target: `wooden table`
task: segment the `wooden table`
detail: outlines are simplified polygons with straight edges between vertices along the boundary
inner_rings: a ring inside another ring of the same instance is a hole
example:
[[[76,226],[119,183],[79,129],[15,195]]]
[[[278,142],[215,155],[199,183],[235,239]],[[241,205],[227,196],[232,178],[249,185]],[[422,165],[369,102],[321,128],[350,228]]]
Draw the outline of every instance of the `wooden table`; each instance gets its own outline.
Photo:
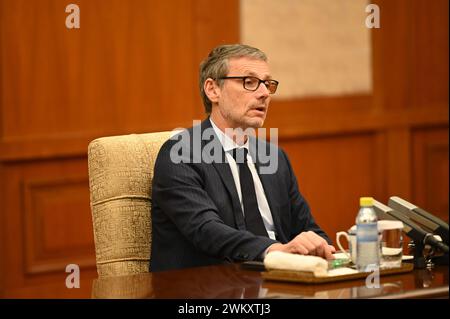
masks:
[[[448,273],[448,266],[437,266],[433,269],[414,270],[409,273],[381,276],[379,288],[366,288],[365,279],[359,279],[333,283],[315,284],[307,284],[293,283],[265,280],[258,271],[246,270],[238,264],[210,266],[135,275],[98,278],[93,283],[92,298],[157,298],[178,299],[203,298],[212,299],[219,298],[223,299],[272,298],[322,298],[329,299],[352,298],[448,298],[449,294]]]

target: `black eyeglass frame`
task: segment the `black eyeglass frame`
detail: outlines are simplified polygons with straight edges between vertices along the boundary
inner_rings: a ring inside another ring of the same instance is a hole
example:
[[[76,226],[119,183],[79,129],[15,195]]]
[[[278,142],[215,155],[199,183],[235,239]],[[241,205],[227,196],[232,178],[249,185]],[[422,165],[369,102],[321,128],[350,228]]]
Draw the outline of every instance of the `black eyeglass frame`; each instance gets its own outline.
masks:
[[[254,92],[255,91],[258,89],[261,83],[265,83],[264,84],[269,91],[269,94],[273,94],[276,93],[276,92],[279,82],[275,80],[269,79],[271,80],[262,80],[257,77],[253,76],[229,76],[225,77],[219,77],[218,80],[235,79],[242,79],[244,89]],[[257,79],[259,83],[258,84],[255,89],[248,89],[245,85],[247,77],[248,78],[250,78]],[[275,83],[275,89],[273,93],[271,92],[270,91],[269,86],[270,88],[270,83]]]

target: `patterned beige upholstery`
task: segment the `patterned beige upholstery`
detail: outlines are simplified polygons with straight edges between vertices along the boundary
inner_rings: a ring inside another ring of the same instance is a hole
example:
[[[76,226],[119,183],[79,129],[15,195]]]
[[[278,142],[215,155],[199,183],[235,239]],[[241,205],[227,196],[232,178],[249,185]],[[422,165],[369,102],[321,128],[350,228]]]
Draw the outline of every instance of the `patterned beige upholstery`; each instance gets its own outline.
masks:
[[[151,204],[150,199],[154,162],[161,146],[170,137],[172,132],[164,132],[105,137],[94,140],[89,144],[88,155],[90,198],[94,232],[97,269],[99,277],[121,275],[125,275],[148,272],[150,251],[151,226],[150,215]]]

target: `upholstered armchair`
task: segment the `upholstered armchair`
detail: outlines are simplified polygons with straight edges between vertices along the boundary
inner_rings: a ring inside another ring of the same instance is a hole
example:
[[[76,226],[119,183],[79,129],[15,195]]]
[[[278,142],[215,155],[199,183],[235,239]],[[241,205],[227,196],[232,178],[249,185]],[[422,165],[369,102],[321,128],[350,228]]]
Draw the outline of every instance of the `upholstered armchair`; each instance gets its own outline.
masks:
[[[148,272],[150,256],[151,230],[151,191],[154,163],[161,146],[170,137],[172,132],[160,132],[156,133],[123,135],[99,138],[90,143],[88,149],[88,157],[90,200],[93,223],[97,269],[99,277],[118,275],[127,275]]]

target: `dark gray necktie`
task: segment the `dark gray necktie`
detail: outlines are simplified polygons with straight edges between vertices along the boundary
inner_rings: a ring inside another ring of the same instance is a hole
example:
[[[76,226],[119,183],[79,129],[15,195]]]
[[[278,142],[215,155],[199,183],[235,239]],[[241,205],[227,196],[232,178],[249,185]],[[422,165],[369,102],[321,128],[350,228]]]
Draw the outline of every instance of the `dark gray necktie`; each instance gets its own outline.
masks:
[[[252,175],[247,163],[247,158],[248,150],[245,148],[233,149],[232,154],[239,168],[239,174],[242,198],[244,210],[246,227],[248,231],[252,232],[253,234],[268,237],[268,235],[260,212],[258,206],[254,183]]]

